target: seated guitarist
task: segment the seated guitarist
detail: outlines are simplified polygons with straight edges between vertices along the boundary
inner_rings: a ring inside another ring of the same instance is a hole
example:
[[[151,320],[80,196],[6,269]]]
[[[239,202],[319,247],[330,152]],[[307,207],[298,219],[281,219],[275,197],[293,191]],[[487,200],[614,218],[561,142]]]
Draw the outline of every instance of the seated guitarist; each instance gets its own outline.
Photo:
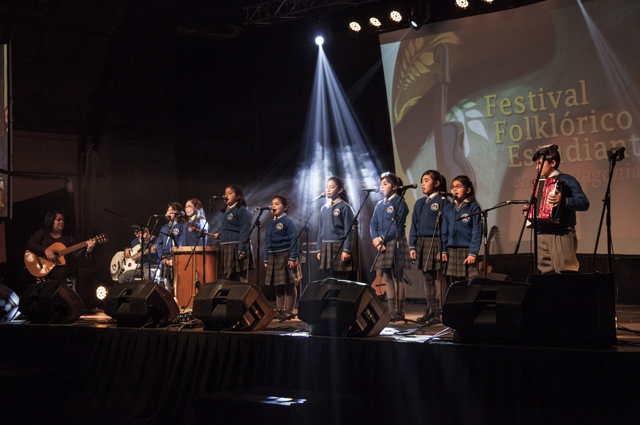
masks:
[[[69,247],[78,243],[76,237],[62,234],[65,224],[63,213],[56,210],[48,212],[45,217],[45,228],[38,230],[29,240],[27,244],[27,249],[38,256],[43,257],[54,263],[58,259],[54,253],[49,247],[57,242],[62,243],[65,247]],[[70,261],[63,265],[55,266],[47,276],[48,279],[58,280],[62,282],[65,282],[76,276],[76,268]],[[95,245],[95,240],[89,240],[85,248],[75,251],[72,255],[77,258],[84,257],[88,257]]]
[[[151,280],[155,277],[150,275],[150,268],[153,273],[157,268],[158,262],[156,256],[156,240],[155,236],[150,236],[149,229],[145,227],[143,233],[138,225],[132,225],[135,237],[128,248],[125,248],[124,253],[125,259],[131,258],[133,253],[135,260],[134,264],[136,265],[135,269],[125,271],[118,279],[119,283],[123,283],[128,282],[142,275],[141,270],[144,269],[144,280]],[[138,254],[140,254],[143,242],[145,249],[145,255],[136,255],[131,251],[138,246]],[[144,236],[144,241],[140,239]]]

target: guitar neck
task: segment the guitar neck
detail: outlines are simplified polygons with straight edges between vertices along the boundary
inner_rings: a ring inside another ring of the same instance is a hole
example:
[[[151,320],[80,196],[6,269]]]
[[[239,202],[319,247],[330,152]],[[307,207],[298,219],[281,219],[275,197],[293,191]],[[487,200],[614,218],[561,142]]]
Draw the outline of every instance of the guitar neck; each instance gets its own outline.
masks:
[[[85,247],[88,245],[89,240],[88,240],[64,249],[57,252],[61,256],[62,256],[72,252],[76,251]]]

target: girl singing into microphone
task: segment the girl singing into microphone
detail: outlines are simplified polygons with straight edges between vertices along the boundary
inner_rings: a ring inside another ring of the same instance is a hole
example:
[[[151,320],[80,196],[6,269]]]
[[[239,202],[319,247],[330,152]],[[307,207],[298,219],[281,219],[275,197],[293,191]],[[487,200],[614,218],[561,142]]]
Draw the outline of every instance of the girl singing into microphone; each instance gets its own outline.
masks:
[[[351,259],[351,252],[354,235],[354,231],[349,234],[342,247],[342,251],[337,259],[335,259],[338,250],[349,230],[355,214],[349,203],[347,192],[341,177],[333,176],[328,179],[325,192],[328,202],[320,208],[319,227],[317,243],[318,257],[320,261],[319,269],[327,271],[328,276],[342,279],[346,279],[349,272],[355,268]]]
[[[478,274],[478,267],[476,259],[480,248],[482,237],[482,226],[479,214],[472,217],[468,216],[481,210],[480,206],[476,203],[473,182],[466,176],[456,176],[452,183],[451,191],[455,200],[444,209],[442,229],[442,237],[443,247],[442,260],[447,263],[445,275],[450,276],[451,282],[472,278]]]
[[[224,201],[226,206],[221,210],[223,214],[221,221],[219,233],[214,234],[214,238],[221,240],[221,257],[220,262],[222,270],[223,278],[238,281],[247,282],[248,278],[248,271],[254,269],[254,265],[251,245],[248,239],[251,226],[251,213],[248,211],[246,202],[243,196],[242,188],[238,185],[229,185],[225,190],[226,199]],[[235,269],[233,266],[235,262]]]
[[[381,175],[380,192],[385,198],[377,203],[370,224],[370,232],[373,244],[380,253],[376,265],[376,270],[381,270],[385,285],[391,321],[404,320],[405,286],[402,271],[408,267],[408,246],[405,234],[405,224],[408,213],[408,208],[404,199],[398,206],[398,197],[402,197],[403,191],[398,189],[402,185],[402,181],[394,173],[386,172]],[[398,219],[392,222],[396,213],[396,207]],[[390,231],[384,236],[391,223]]]
[[[438,191],[446,191],[446,179],[438,171],[428,170],[423,173],[421,180],[421,187],[425,196],[416,201],[413,212],[409,240],[410,257],[414,262],[414,267],[422,271],[427,305],[427,309],[424,315],[416,320],[427,325],[439,323],[439,309],[436,305],[436,295],[441,295],[442,289],[440,266],[438,255],[440,251],[440,240],[438,230],[438,221],[443,210],[449,203],[447,197],[439,195]]]
[[[293,310],[297,299],[297,286],[302,278],[298,257],[299,253],[299,243],[297,242],[298,226],[295,220],[287,216],[290,203],[286,197],[278,195],[274,197],[271,207],[273,218],[266,225],[264,264],[267,268],[265,284],[275,286],[276,292],[276,318],[287,320],[294,318]],[[283,266],[286,260],[287,264]]]

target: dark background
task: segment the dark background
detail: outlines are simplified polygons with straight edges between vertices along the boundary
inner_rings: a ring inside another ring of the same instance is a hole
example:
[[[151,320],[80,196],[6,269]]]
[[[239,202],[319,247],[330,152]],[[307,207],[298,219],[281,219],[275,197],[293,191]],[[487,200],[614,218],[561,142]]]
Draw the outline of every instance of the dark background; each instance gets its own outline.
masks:
[[[312,41],[320,29],[326,38],[324,51],[347,95],[378,160],[387,169],[393,169],[390,128],[378,37],[367,28],[358,36],[345,29],[350,18],[364,16],[382,6],[386,11],[392,2],[368,2],[349,8],[327,8],[284,23],[261,26],[243,25],[246,15],[243,7],[255,1],[211,0],[116,0],[107,2],[91,0],[1,0],[0,5],[0,38],[11,41],[12,55],[13,132],[14,218],[6,225],[6,252],[8,267],[21,268],[25,239],[40,227],[46,211],[55,206],[66,208],[67,230],[84,239],[107,231],[112,239],[94,253],[95,266],[106,273],[110,258],[132,240],[129,223],[104,208],[142,222],[150,215],[165,212],[167,203],[199,197],[209,209],[206,200],[222,193],[227,184],[235,183],[247,188],[257,184],[276,168],[287,179],[298,161],[319,48]],[[431,22],[531,3],[531,1],[503,1],[499,6],[474,1],[467,11],[458,10],[452,2],[431,2]],[[407,16],[412,1],[397,2]],[[57,191],[58,200],[37,197]]]

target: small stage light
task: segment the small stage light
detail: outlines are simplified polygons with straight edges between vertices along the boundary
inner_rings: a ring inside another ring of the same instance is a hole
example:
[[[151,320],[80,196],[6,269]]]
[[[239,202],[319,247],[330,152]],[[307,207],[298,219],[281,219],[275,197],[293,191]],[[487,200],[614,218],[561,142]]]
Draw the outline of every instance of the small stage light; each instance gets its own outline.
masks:
[[[417,30],[421,28],[422,25],[426,24],[430,17],[429,3],[420,3],[414,3],[411,9],[411,12],[409,20],[409,24],[412,28]]]
[[[356,32],[360,32],[362,28],[358,22],[352,21],[351,23],[350,21],[349,27],[352,31]]]
[[[382,24],[380,20],[374,17],[371,17],[369,20],[370,25],[371,25],[377,28],[381,27]]]
[[[456,5],[461,8],[465,8],[466,9],[469,5],[469,4],[468,0],[456,0]]]
[[[108,293],[108,292],[107,288],[103,286],[100,286],[96,288],[96,297],[100,300],[104,300],[106,297]]]
[[[315,40],[316,44],[319,46],[323,45],[324,41],[324,38],[321,36],[317,36]]]
[[[398,23],[402,21],[402,16],[400,12],[393,10],[390,14],[390,19],[395,22]]]
[[[494,0],[483,0],[488,3],[493,3]]]

